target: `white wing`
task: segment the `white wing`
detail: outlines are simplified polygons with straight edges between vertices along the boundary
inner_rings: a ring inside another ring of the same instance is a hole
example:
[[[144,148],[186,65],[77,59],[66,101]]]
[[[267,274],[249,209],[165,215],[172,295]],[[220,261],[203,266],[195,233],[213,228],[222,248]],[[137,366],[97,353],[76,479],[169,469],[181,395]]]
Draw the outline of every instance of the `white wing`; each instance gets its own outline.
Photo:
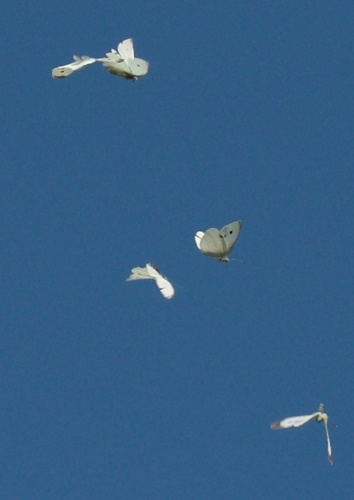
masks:
[[[290,417],[274,422],[271,426],[272,429],[287,428],[294,427],[298,427],[303,425],[312,419],[315,418],[321,414],[317,412],[311,415],[306,415]]]
[[[95,63],[96,59],[86,56],[78,57],[80,56],[73,56],[74,62],[61,66],[57,67],[52,70],[52,76],[55,78],[62,78],[66,77],[70,75],[74,72],[80,70],[88,65]]]
[[[168,281],[166,277],[161,274],[157,267],[147,263],[146,267],[150,275],[153,279],[155,279],[157,285],[162,295],[167,299],[171,299],[174,295],[175,293],[174,288],[170,282]]]
[[[196,245],[199,250],[201,250],[201,246],[200,248],[201,241],[204,236],[204,232],[200,231],[199,231],[194,235]]]
[[[327,445],[328,457],[331,464],[333,465],[333,461],[332,450],[329,435],[328,429],[327,420],[324,420],[324,424],[326,433],[327,441]]]
[[[327,441],[327,447],[328,457],[331,464],[333,465],[332,449],[331,446],[328,429],[328,415],[324,412],[323,408],[323,404],[320,405],[320,410],[319,414],[316,418],[317,422],[319,422],[323,421],[324,423]]]
[[[123,41],[118,44],[117,50],[119,54],[123,59],[128,69],[128,71],[125,67],[125,78],[129,78],[136,79],[147,74],[149,69],[149,63],[143,59],[135,58],[133,40],[134,39],[130,38]]]
[[[117,52],[115,49],[111,49],[111,52],[106,53],[106,57],[96,59],[96,61],[101,62],[109,62],[116,63],[123,62],[124,60]]]
[[[126,61],[129,59],[134,59],[134,49],[133,40],[132,38],[128,38],[118,44],[117,50],[121,57]]]
[[[198,231],[195,236],[195,241],[198,248],[204,255],[217,259],[219,259],[224,256],[226,249],[224,241],[219,231],[215,228],[209,228],[204,234],[202,231]]]
[[[135,78],[143,76],[147,74],[149,69],[149,63],[146,61],[142,59],[136,58],[132,59],[128,59],[127,63],[131,71],[131,73]]]
[[[234,222],[229,224],[225,226],[220,230],[220,233],[223,237],[225,242],[227,253],[228,251],[227,256],[231,252],[234,246],[239,235],[241,229],[242,221],[236,221]]]
[[[136,267],[131,270],[131,274],[132,273],[126,280],[126,281],[130,281],[146,279],[154,279],[148,271],[146,267],[145,268],[137,267]]]
[[[134,79],[134,75],[133,75],[131,70],[127,63],[124,60],[118,61],[111,59],[104,60],[104,58],[101,59],[97,61],[104,63],[103,64],[104,68],[110,73],[114,75],[121,76],[127,79]]]
[[[172,285],[166,278],[163,277],[161,278],[156,279],[156,283],[160,291],[164,298],[169,299],[173,297],[175,293],[174,288]]]

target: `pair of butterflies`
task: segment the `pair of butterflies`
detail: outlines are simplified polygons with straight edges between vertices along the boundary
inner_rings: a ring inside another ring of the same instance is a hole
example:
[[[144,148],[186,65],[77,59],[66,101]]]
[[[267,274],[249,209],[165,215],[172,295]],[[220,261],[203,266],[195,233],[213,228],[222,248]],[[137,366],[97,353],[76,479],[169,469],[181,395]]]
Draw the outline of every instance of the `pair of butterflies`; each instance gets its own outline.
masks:
[[[195,236],[195,242],[199,250],[205,255],[223,262],[229,262],[229,255],[235,244],[241,228],[241,221],[236,221],[225,226],[220,230],[213,228],[208,229],[206,232],[198,231]],[[171,299],[174,295],[175,291],[173,286],[166,277],[162,275],[157,267],[151,264],[146,264],[146,268],[136,267],[131,270],[131,274],[126,281],[142,280],[147,279],[154,279],[162,295],[167,299]]]
[[[117,49],[113,49],[102,58],[94,58],[87,56],[80,57],[75,55],[73,56],[74,62],[61,66],[57,67],[52,70],[52,76],[55,78],[64,78],[81,69],[96,62],[101,62],[107,71],[114,75],[121,76],[127,79],[131,79],[136,80],[140,77],[146,75],[149,69],[149,63],[143,59],[135,58],[134,51],[133,39],[129,38],[119,43]]]
[[[324,411],[324,406],[321,402],[318,411],[310,415],[304,415],[300,416],[290,417],[274,422],[271,426],[272,429],[280,429],[294,427],[299,427],[314,419],[318,422],[323,422],[324,423],[327,440],[327,448],[328,458],[331,464],[333,464],[332,451],[329,435],[328,428],[328,415]]]

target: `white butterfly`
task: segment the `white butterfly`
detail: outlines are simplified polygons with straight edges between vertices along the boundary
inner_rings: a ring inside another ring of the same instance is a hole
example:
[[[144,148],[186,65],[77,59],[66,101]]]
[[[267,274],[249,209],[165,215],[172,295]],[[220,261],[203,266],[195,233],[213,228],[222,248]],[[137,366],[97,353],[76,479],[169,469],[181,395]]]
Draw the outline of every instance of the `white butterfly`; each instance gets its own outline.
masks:
[[[147,279],[151,279],[155,280],[156,284],[160,291],[163,296],[167,299],[171,299],[175,293],[174,288],[170,282],[168,281],[166,277],[162,275],[157,267],[151,264],[146,264],[146,268],[136,267],[131,270],[132,274],[128,277],[126,281],[130,281]]]
[[[101,62],[105,68],[112,74],[124,77],[124,78],[136,80],[147,73],[149,69],[149,63],[143,59],[135,58],[134,53],[133,39],[129,38],[119,43],[117,49],[111,49],[111,52],[108,52],[104,58],[94,58],[87,56],[74,56],[74,62],[61,66],[57,67],[52,70],[52,76],[55,78],[62,78],[68,76],[74,72],[80,70],[86,66],[97,62]]]
[[[216,259],[222,262],[229,262],[228,256],[232,250],[236,242],[242,225],[242,221],[236,221],[223,227],[220,231],[215,228],[209,228],[206,232],[198,231],[195,235],[195,243],[199,250],[205,255]]]
[[[300,416],[290,417],[274,422],[271,426],[272,429],[278,429],[294,427],[299,427],[310,421],[312,419],[316,419],[317,423],[323,421],[325,428],[327,440],[327,445],[328,457],[331,464],[333,464],[332,454],[332,450],[328,430],[328,415],[324,411],[324,406],[321,402],[318,411],[310,415],[304,415]]]

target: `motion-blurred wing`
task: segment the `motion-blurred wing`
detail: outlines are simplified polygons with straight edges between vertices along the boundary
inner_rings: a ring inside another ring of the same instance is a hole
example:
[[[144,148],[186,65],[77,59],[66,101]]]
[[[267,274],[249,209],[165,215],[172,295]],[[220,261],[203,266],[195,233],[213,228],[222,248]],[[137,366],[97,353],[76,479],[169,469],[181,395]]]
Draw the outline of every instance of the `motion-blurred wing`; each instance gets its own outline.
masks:
[[[101,61],[99,62],[103,62],[103,65],[106,70],[110,73],[114,75],[123,77],[127,79],[134,79],[134,75],[133,77],[131,70],[125,61],[117,62],[109,60],[107,62],[105,61]]]
[[[333,460],[331,443],[330,441],[328,429],[327,420],[324,420],[324,424],[326,433],[327,441],[327,447],[328,457],[331,464],[333,465]]]
[[[111,49],[111,52],[106,53],[106,57],[96,59],[96,61],[101,62],[109,62],[116,63],[123,62],[124,60],[117,52],[115,49]]]
[[[286,419],[279,420],[270,425],[273,430],[274,429],[297,427],[301,426],[305,424],[312,419],[316,417],[321,413],[317,412],[311,415],[306,415],[284,418]]]
[[[324,406],[321,402],[319,409],[318,415],[316,418],[317,422],[319,422],[323,421],[325,428],[326,435],[327,441],[327,447],[328,457],[331,464],[333,465],[332,450],[332,449],[329,436],[328,427],[328,416],[324,411]]]
[[[106,57],[97,59],[97,61],[102,63],[105,69],[110,73],[114,75],[119,76],[126,78],[134,78],[130,69],[126,61],[113,49],[111,49],[111,52],[106,53]]]
[[[151,275],[147,269],[147,267],[141,268],[143,267],[136,267],[131,270],[131,274],[126,280],[126,281],[130,281],[146,279],[155,279],[155,278],[151,276]]]
[[[147,263],[146,267],[150,275],[153,279],[155,279],[157,285],[162,295],[167,299],[171,299],[174,295],[175,293],[174,288],[170,282],[168,281],[166,277],[161,274],[157,267]]]
[[[83,56],[81,57],[77,56],[73,56],[74,62],[61,66],[57,67],[52,70],[52,76],[55,78],[62,78],[66,77],[79,70],[87,66],[96,62],[96,59],[88,56]]]

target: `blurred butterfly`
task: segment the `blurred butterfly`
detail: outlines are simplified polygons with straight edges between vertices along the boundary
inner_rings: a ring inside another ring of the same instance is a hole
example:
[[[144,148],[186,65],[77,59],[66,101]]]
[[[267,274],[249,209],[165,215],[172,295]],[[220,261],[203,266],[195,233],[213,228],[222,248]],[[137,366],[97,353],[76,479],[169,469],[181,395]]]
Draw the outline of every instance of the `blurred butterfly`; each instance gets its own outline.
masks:
[[[131,270],[132,274],[128,277],[126,281],[142,280],[147,279],[151,279],[155,280],[156,284],[159,289],[161,293],[166,299],[170,299],[174,296],[175,292],[172,284],[168,281],[166,277],[162,275],[157,267],[151,264],[146,264],[146,267],[142,268],[140,267],[136,267]]]
[[[117,49],[111,49],[111,52],[108,52],[104,58],[94,58],[87,56],[74,56],[74,62],[61,66],[57,67],[52,70],[52,76],[55,78],[63,78],[69,76],[74,72],[80,70],[85,67],[96,62],[101,62],[107,71],[115,75],[121,76],[127,79],[131,79],[136,80],[140,77],[146,75],[149,69],[149,63],[143,59],[135,58],[134,51],[133,39],[129,38],[119,43]]]
[[[304,415],[300,416],[290,417],[274,422],[271,426],[272,429],[280,429],[294,427],[299,427],[314,419],[318,422],[323,421],[325,428],[326,435],[327,439],[327,447],[328,457],[331,464],[333,464],[332,454],[332,450],[328,430],[328,415],[324,411],[324,406],[321,402],[318,411],[310,415]]]
[[[228,257],[234,246],[238,237],[241,227],[243,221],[236,221],[223,227],[220,231],[215,228],[209,228],[206,232],[198,231],[195,235],[195,242],[198,249],[205,255],[223,262],[229,262],[229,257]]]

